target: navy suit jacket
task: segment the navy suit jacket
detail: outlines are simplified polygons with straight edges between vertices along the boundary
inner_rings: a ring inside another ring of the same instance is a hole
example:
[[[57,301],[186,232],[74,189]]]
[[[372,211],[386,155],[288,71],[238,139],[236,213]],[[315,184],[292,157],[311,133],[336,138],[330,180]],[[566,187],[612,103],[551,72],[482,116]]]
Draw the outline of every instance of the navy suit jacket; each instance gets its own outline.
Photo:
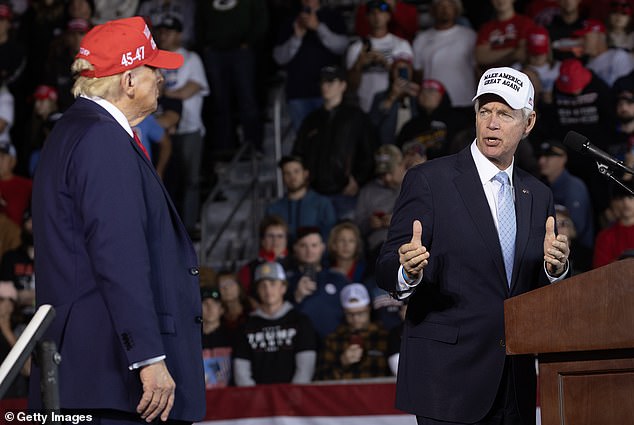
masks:
[[[399,265],[398,248],[411,240],[413,220],[421,220],[423,227],[422,239],[430,254],[429,262],[423,273],[423,279],[409,300],[402,340],[397,386],[397,407],[414,414],[445,421],[471,423],[481,420],[491,409],[502,378],[505,362],[509,362],[513,374],[520,411],[526,423],[535,423],[535,382],[534,359],[529,356],[514,356],[507,359],[505,355],[503,301],[508,298],[528,291],[548,282],[544,269],[543,244],[547,217],[554,214],[552,195],[548,188],[526,172],[514,167],[514,183],[517,226],[515,259],[511,288],[507,285],[503,259],[496,229],[471,152],[468,147],[457,154],[433,160],[410,169],[404,179],[387,237],[377,262],[377,279],[380,287],[389,291],[396,291]]]
[[[169,418],[192,421],[201,420],[205,411],[205,396],[201,354],[201,306],[196,255],[189,238],[154,168],[129,135],[104,108],[87,99],[78,98],[57,123],[45,144],[35,177],[33,195],[33,220],[36,256],[37,304],[53,304],[57,314],[45,337],[56,342],[62,361],[59,367],[60,407],[71,409],[112,409],[134,412],[142,394],[138,370],[129,370],[129,365],[165,354],[167,367],[176,384],[175,403]],[[39,407],[39,371],[36,364],[32,374],[31,407]]]

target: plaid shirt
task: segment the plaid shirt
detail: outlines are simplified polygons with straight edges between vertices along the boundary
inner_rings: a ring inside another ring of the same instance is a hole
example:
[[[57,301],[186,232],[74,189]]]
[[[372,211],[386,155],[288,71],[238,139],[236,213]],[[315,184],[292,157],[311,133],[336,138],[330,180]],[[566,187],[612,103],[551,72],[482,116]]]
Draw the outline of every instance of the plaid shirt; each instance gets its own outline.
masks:
[[[335,331],[326,337],[320,355],[317,376],[317,380],[333,380],[352,379],[391,376],[387,361],[388,341],[388,333],[381,325],[371,322],[367,329],[353,333],[347,324],[341,325]],[[341,363],[341,355],[349,345],[353,334],[359,336],[362,340],[363,354],[360,362],[346,366]]]

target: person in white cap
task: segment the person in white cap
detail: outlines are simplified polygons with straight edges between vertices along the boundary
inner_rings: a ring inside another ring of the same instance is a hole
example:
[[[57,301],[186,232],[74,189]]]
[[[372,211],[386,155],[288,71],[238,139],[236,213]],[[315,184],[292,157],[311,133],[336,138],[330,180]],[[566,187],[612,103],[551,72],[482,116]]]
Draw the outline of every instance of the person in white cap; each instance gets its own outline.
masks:
[[[174,421],[181,423],[200,421],[206,409],[201,351],[202,319],[197,257],[185,228],[145,149],[132,128],[156,110],[162,75],[158,69],[176,69],[184,63],[181,54],[159,50],[145,21],[140,16],[111,21],[93,28],[84,36],[72,67],[77,78],[73,87],[74,102],[57,122],[43,147],[34,183],[32,204],[37,284],[36,305],[52,304],[57,314],[45,337],[55,342],[63,360],[59,366],[59,394],[61,409],[79,409],[103,425]],[[40,409],[39,368],[34,364],[31,380],[30,409]]]
[[[279,262],[264,262],[255,269],[254,282],[258,297],[259,306],[248,318],[242,330],[242,336],[236,340],[234,351],[234,379],[237,386],[250,386],[258,384],[287,383],[310,383],[315,369],[317,340],[315,331],[308,317],[294,308],[292,304],[284,299],[288,285],[285,271]]]
[[[388,345],[388,332],[379,324],[371,321],[371,309],[369,292],[362,283],[352,283],[345,286],[340,293],[340,300],[345,316],[345,323],[341,324],[335,331],[326,337],[320,355],[320,361],[317,374],[318,379],[324,380],[353,379],[379,377],[391,375],[388,365],[387,357]]]
[[[397,408],[416,414],[419,425],[482,424],[535,424],[536,384],[533,356],[506,356],[503,306],[504,300],[561,279],[567,275],[569,250],[567,238],[556,233],[553,196],[549,188],[528,173],[515,166],[514,154],[521,139],[529,134],[535,124],[534,89],[527,75],[511,68],[491,68],[481,76],[475,98],[476,138],[471,145],[456,154],[430,161],[408,170],[395,206],[387,240],[383,246],[377,264],[377,281],[379,286],[401,298],[409,297],[403,334],[397,381]]]

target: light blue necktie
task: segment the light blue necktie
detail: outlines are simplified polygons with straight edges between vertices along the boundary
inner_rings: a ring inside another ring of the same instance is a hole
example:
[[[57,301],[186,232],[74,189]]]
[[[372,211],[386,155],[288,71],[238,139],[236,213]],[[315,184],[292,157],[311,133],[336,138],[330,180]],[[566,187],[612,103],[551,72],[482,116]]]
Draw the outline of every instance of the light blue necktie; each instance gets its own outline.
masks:
[[[504,261],[508,287],[510,287],[513,268],[516,233],[516,219],[515,212],[512,189],[508,174],[502,171],[492,178],[501,184],[498,194],[497,210],[498,224],[498,233]]]

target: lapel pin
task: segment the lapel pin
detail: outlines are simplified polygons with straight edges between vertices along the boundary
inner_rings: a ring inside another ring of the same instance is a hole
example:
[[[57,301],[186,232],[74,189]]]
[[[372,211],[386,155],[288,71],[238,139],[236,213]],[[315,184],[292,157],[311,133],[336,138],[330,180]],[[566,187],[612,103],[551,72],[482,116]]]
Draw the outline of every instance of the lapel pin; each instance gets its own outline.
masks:
[[[522,189],[522,192],[525,194],[529,194],[530,192],[526,189]]]

